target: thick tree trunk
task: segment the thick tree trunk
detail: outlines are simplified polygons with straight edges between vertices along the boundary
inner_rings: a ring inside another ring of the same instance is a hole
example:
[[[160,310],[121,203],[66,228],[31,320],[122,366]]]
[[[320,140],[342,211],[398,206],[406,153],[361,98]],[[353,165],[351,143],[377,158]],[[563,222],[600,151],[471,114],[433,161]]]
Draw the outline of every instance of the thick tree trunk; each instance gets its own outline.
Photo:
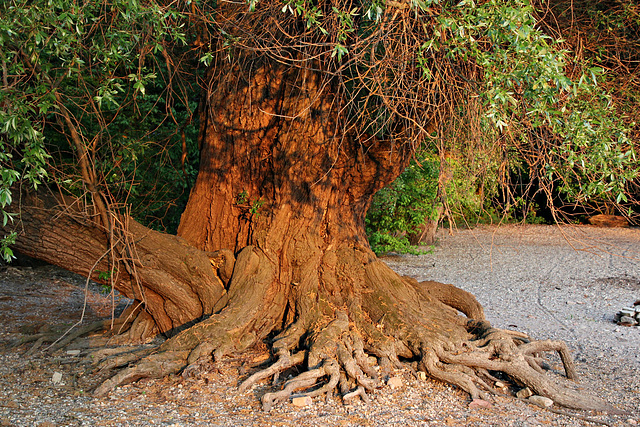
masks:
[[[237,252],[244,246],[256,244],[278,253],[292,237],[314,235],[329,244],[335,241],[347,241],[367,246],[363,225],[364,217],[374,193],[399,175],[408,162],[410,151],[406,145],[391,141],[379,141],[354,134],[340,134],[341,125],[335,121],[339,107],[329,95],[332,83],[320,80],[317,73],[264,66],[252,72],[249,81],[219,82],[208,95],[208,105],[204,118],[200,171],[177,233],[196,247],[209,251],[227,247]]]
[[[160,333],[172,335],[188,324],[204,316],[212,314],[216,303],[225,295],[225,273],[233,263],[233,255],[227,252],[206,253],[194,248],[178,237],[157,232],[144,227],[131,218],[124,218],[126,231],[118,240],[110,242],[102,229],[95,226],[94,220],[75,202],[41,192],[36,194],[22,196],[21,219],[19,223],[19,236],[14,248],[27,255],[38,258],[106,284],[113,285],[119,292],[136,301],[135,305],[142,303],[137,333],[132,336],[136,340],[144,340]]]
[[[398,176],[411,155],[407,145],[339,132],[343,124],[336,122],[338,105],[332,95],[331,81],[324,81],[315,73],[254,62],[250,71],[230,70],[229,75],[248,75],[247,80],[211,80],[203,122],[200,172],[178,230],[179,238],[152,232],[130,220],[127,232],[107,240],[94,235],[95,227],[69,219],[47,224],[37,210],[26,209],[23,219],[27,224],[20,249],[88,275],[92,261],[111,254],[124,266],[119,272],[118,290],[146,304],[144,312],[166,334],[181,330],[156,349],[124,354],[105,361],[103,366],[121,366],[139,360],[96,388],[99,396],[116,386],[145,377],[155,377],[198,368],[201,361],[239,351],[268,339],[276,359],[272,366],[245,379],[241,389],[296,365],[306,365],[303,373],[284,384],[283,388],[261,397],[266,410],[296,390],[317,387],[307,394],[313,396],[340,389],[345,401],[380,386],[380,377],[367,356],[374,355],[383,369],[403,366],[400,359],[417,361],[410,367],[421,369],[433,377],[462,387],[473,399],[487,398],[493,371],[506,372],[518,385],[525,385],[563,405],[581,408],[612,409],[606,403],[561,389],[541,374],[538,352],[559,351],[569,378],[576,375],[565,344],[551,341],[536,342],[489,327],[475,297],[452,286],[400,277],[374,256],[364,235],[364,216],[375,192]],[[64,256],[51,255],[59,245],[67,248]]]

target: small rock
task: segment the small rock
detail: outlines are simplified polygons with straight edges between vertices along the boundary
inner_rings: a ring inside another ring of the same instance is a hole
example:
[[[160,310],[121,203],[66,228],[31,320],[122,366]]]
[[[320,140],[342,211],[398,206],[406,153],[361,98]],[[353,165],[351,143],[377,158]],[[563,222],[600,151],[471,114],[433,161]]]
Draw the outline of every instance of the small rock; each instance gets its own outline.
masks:
[[[307,396],[303,396],[301,397],[296,397],[292,399],[292,403],[294,406],[303,407],[308,406],[312,404],[312,400],[311,397]]]
[[[628,307],[621,310],[620,310],[618,314],[621,316],[627,316],[631,317],[634,316],[636,311],[634,307]]]
[[[496,381],[494,385],[495,387],[500,389],[505,388],[505,384],[499,381]]]
[[[639,423],[634,419],[630,419],[632,418],[628,419],[627,418],[626,423],[629,425],[636,425]]]
[[[623,326],[634,326],[638,325],[638,321],[634,318],[629,316],[621,316],[619,320],[618,321],[619,324]]]
[[[58,372],[54,372],[54,373],[52,377],[52,382],[55,384],[60,384],[62,381],[62,374]]]
[[[392,377],[387,381],[387,385],[388,385],[393,389],[399,388],[402,387],[403,383],[401,378],[399,377]]]
[[[537,395],[533,395],[528,398],[529,402],[530,402],[536,405],[544,408],[548,408],[552,406],[554,402],[550,399],[546,397]]]
[[[566,301],[566,304],[569,305],[574,305],[577,303],[573,301]]]
[[[527,387],[518,391],[516,394],[517,397],[522,399],[526,399],[533,395],[532,391]]]
[[[374,356],[369,356],[367,359],[368,363],[373,366],[376,366],[378,363],[378,361],[376,357]]]
[[[80,355],[81,351],[82,350],[68,350],[66,353],[67,355],[76,356]]]
[[[417,375],[418,375],[418,378],[422,381],[426,381],[426,373],[422,371],[419,371]]]
[[[481,399],[474,399],[470,402],[469,407],[470,409],[487,408],[491,408],[493,405],[489,402],[485,400]]]

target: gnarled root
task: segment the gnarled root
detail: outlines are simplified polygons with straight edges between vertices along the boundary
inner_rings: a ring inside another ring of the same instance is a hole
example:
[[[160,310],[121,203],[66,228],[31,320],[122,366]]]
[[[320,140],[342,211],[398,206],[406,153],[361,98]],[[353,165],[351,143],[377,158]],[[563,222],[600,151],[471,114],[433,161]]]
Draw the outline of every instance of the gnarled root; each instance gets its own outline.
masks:
[[[420,292],[425,292],[441,302],[465,314],[470,319],[481,321],[485,320],[484,309],[472,294],[456,287],[450,284],[445,284],[432,281],[423,281],[416,286]],[[416,282],[413,278],[405,277],[406,280]]]
[[[154,353],[147,355],[134,365],[121,371],[98,387],[93,393],[97,396],[102,396],[118,386],[146,377],[156,378],[179,372],[186,367],[212,355],[219,358],[226,354],[244,350],[266,337],[278,321],[286,296],[284,292],[275,292],[271,285],[274,283],[274,263],[261,251],[252,247],[247,247],[239,255],[234,267],[233,277],[229,286],[229,302],[221,311],[181,332],[166,341],[156,349]],[[265,316],[260,307],[275,307]],[[123,355],[122,360],[128,357],[136,358],[134,355]]]
[[[357,397],[367,401],[369,393],[382,386],[381,377],[393,368],[417,368],[425,371],[433,378],[457,385],[475,399],[490,400],[496,379],[491,372],[501,372],[511,378],[516,385],[529,387],[537,394],[548,397],[560,405],[572,408],[614,412],[618,411],[603,401],[559,384],[545,373],[541,352],[557,352],[562,360],[567,378],[575,379],[577,375],[566,344],[556,341],[534,341],[521,334],[492,328],[484,319],[483,311],[473,296],[450,285],[441,290],[432,282],[424,286],[415,281],[401,278],[382,263],[375,260],[361,263],[365,268],[349,271],[361,284],[341,296],[339,287],[330,287],[337,276],[333,270],[335,258],[322,267],[322,282],[311,274],[318,266],[311,266],[289,294],[286,287],[278,288],[276,263],[259,249],[247,247],[238,256],[229,286],[228,302],[222,310],[171,338],[153,352],[139,353],[144,357],[136,364],[120,372],[96,389],[95,395],[103,395],[116,386],[144,377],[158,377],[196,366],[213,355],[216,359],[229,352],[241,351],[262,340],[279,327],[284,327],[271,341],[275,361],[269,366],[252,374],[241,383],[240,390],[246,391],[259,382],[271,378],[276,389],[263,394],[262,405],[266,411],[295,395],[311,397],[339,392],[345,401]],[[302,372],[280,384],[280,375],[294,367]],[[137,357],[133,354],[119,356],[118,363]],[[400,361],[411,360],[412,364]]]
[[[378,376],[366,357],[361,337],[357,331],[349,327],[349,320],[345,311],[338,311],[334,320],[328,323],[315,334],[307,355],[309,370],[302,373],[286,382],[281,390],[265,394],[262,398],[263,408],[267,412],[276,404],[287,399],[297,390],[312,389],[301,395],[312,397],[325,394],[331,394],[340,383],[342,389],[346,390],[344,398],[349,399],[359,395],[367,401],[366,390],[372,390],[379,386]],[[292,366],[301,364],[304,360],[305,352],[300,351],[291,357],[288,347],[295,345],[296,340],[291,338],[299,336],[300,325],[295,323],[291,331],[287,330],[275,339],[274,347],[278,348],[278,360],[271,366],[250,376],[240,385],[240,390],[244,391],[260,380],[273,375],[275,379],[283,371]],[[348,383],[350,379],[355,383],[356,389],[352,391]],[[323,378],[327,379],[317,388],[313,389]]]
[[[421,362],[427,372],[434,377],[457,385],[470,394],[472,398],[484,398],[482,393],[476,386],[483,372],[496,371],[505,373],[518,384],[529,387],[536,394],[550,398],[557,404],[569,408],[602,411],[617,413],[617,409],[595,396],[590,396],[554,382],[543,370],[539,359],[532,354],[547,352],[557,352],[561,358],[567,378],[577,380],[577,373],[565,342],[547,340],[523,343],[506,332],[488,327],[485,323],[486,328],[481,336],[474,340],[463,343],[463,346],[453,349],[446,349],[442,347],[424,349]],[[451,369],[466,368],[458,373],[450,374]],[[472,327],[477,330],[477,324]],[[447,368],[445,373],[443,366]]]

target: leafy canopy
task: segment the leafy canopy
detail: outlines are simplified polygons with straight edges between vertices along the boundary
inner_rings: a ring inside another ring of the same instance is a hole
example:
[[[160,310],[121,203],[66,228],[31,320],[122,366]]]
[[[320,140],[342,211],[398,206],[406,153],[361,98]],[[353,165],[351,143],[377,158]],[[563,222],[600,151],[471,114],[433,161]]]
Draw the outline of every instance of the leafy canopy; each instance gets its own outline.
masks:
[[[84,2],[69,0],[10,0],[0,4],[0,56],[2,79],[0,122],[0,204],[4,225],[14,217],[9,208],[16,183],[25,181],[36,188],[45,178],[76,197],[88,197],[113,210],[129,210],[140,219],[148,223],[180,208],[176,200],[194,178],[197,165],[184,161],[184,157],[195,158],[197,129],[188,126],[197,107],[198,58],[187,59],[185,16],[180,10],[154,2],[123,0]],[[15,237],[14,233],[4,236],[1,251],[5,261],[13,257],[9,245]],[[190,77],[184,80],[179,70],[187,64],[192,68]]]
[[[0,210],[5,224],[11,220],[12,189],[22,180],[36,187],[46,178],[77,197],[89,197],[103,215],[103,224],[109,224],[109,211],[133,209],[132,214],[149,222],[168,214],[178,218],[178,194],[185,194],[195,173],[196,142],[195,113],[203,69],[209,67],[208,78],[238,65],[239,74],[227,78],[251,78],[241,72],[262,61],[274,61],[290,68],[320,73],[335,96],[344,135],[357,135],[370,141],[383,140],[443,155],[460,147],[473,153],[480,146],[504,163],[494,169],[503,181],[511,168],[526,167],[548,192],[560,191],[577,201],[598,198],[622,202],[628,199],[627,184],[638,177],[639,167],[628,130],[615,111],[611,95],[599,85],[603,78],[603,69],[586,64],[569,74],[566,67],[571,53],[541,29],[536,10],[528,0],[443,1],[431,0],[332,0],[249,0],[246,4],[208,1],[104,0],[91,2],[74,0],[5,0],[0,6],[0,56],[2,79],[0,98]],[[3,238],[3,258],[10,258],[11,233]]]

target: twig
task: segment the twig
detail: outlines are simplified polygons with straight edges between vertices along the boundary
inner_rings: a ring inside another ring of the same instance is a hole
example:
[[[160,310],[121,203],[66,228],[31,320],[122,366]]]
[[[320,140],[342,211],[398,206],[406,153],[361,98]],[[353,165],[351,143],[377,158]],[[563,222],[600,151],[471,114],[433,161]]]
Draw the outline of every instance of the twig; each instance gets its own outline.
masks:
[[[85,296],[83,304],[83,307],[80,319],[70,327],[60,337],[47,347],[43,351],[47,351],[59,342],[75,328],[80,325],[83,321],[85,316],[87,303],[88,288],[92,273],[96,267],[102,260],[105,257],[111,252],[111,248],[106,251],[98,258],[89,271],[86,279],[85,284],[84,292]]]

